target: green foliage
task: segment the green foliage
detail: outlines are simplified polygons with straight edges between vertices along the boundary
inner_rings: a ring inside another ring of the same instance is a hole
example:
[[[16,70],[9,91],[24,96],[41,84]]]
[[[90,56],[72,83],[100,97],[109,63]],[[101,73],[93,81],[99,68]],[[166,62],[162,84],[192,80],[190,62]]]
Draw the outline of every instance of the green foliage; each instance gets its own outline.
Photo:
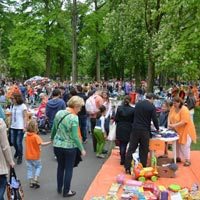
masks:
[[[195,110],[194,118],[194,122],[197,134],[197,142],[196,144],[192,144],[192,149],[195,150],[200,150],[200,107],[196,107]]]
[[[178,78],[178,80],[198,80],[200,76],[199,68],[200,66],[200,7],[199,0],[166,0],[160,1],[150,0],[146,1],[130,0],[103,0],[99,1],[91,0],[85,2],[77,1],[78,20],[77,32],[78,52],[78,71],[79,77],[89,76],[91,78],[96,76],[96,61],[97,52],[100,52],[100,66],[101,74],[105,79],[114,78],[135,78],[138,86],[141,80],[154,76],[154,71],[148,72],[150,60],[155,68],[155,76],[160,76],[167,75],[163,78]],[[63,79],[70,77],[72,64],[72,32],[71,21],[72,17],[71,2],[67,1],[54,0],[50,1],[35,0],[31,1],[0,1],[0,68],[1,72],[7,71],[13,77],[23,78],[35,75],[44,75],[47,68],[47,63],[50,63],[50,76],[54,78],[59,77]],[[47,52],[48,47],[50,55],[48,59]],[[98,9],[95,10],[94,1]],[[157,8],[157,2],[161,5]]]

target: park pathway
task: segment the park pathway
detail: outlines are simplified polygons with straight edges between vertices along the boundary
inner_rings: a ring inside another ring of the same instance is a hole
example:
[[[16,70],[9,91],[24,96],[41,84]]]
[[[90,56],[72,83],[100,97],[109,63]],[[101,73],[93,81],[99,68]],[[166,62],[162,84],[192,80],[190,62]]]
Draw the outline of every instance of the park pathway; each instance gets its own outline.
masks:
[[[91,136],[88,136],[88,143],[84,144],[87,154],[83,159],[83,160],[78,167],[74,168],[74,171],[71,186],[72,190],[76,191],[76,196],[68,198],[63,198],[62,195],[57,194],[56,187],[56,175],[57,163],[54,158],[52,145],[47,146],[42,148],[42,164],[43,166],[41,174],[40,181],[41,187],[38,189],[34,189],[30,188],[27,180],[26,179],[26,168],[25,159],[21,165],[16,165],[15,167],[18,178],[21,180],[23,188],[25,195],[25,200],[58,200],[63,199],[78,200],[82,200],[86,192],[92,181],[101,167],[105,160],[96,158],[92,148],[92,141]],[[46,135],[42,137],[44,141],[48,141],[50,136],[51,135]]]

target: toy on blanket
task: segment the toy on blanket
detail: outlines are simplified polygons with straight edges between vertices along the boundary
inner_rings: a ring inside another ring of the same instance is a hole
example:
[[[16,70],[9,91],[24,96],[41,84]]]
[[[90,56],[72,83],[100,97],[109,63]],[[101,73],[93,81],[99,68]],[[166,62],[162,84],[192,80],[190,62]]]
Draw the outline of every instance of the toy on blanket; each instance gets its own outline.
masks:
[[[116,180],[118,184],[122,184],[123,185],[125,181],[125,175],[123,174],[118,174],[116,178]]]
[[[152,156],[151,165],[153,167],[146,167],[144,168],[141,163],[139,163],[137,156],[138,155],[133,154],[133,158],[131,170],[131,173],[134,179],[136,179],[142,182],[146,181],[146,179],[151,179],[154,183],[157,180],[158,176],[157,165],[157,161],[155,155],[153,158]]]
[[[112,183],[112,184],[108,192],[108,195],[116,195],[121,185],[117,183]]]

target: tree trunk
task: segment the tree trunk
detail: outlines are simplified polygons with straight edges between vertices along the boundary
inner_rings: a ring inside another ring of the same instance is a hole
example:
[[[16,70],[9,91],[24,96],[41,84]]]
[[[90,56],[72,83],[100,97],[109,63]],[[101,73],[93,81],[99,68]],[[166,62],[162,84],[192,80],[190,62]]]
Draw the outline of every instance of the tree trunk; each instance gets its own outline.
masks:
[[[46,77],[50,77],[51,63],[51,52],[50,47],[51,46],[47,45],[46,50]]]
[[[59,76],[61,81],[64,81],[64,59],[62,55],[59,55],[59,62],[58,60],[59,64]]]
[[[96,76],[96,81],[100,82],[99,81],[101,80],[100,69],[100,56],[99,43],[98,39],[99,33],[99,26],[97,20],[96,23],[96,49],[95,47],[96,51],[96,65],[95,63],[96,70],[96,74],[95,78]],[[97,0],[94,1],[95,7],[95,11],[96,13],[98,9]]]
[[[138,65],[136,66],[135,66],[134,70],[135,80],[135,84],[136,88],[140,87],[141,80],[140,73],[140,66]]]
[[[47,43],[46,46],[46,76],[49,77],[50,77],[51,67],[51,48]],[[49,38],[50,30],[49,32],[50,26],[48,21],[46,22],[45,23],[45,37],[48,38]],[[49,11],[49,0],[45,0],[44,3],[45,1],[45,11],[46,17],[48,17]],[[48,40],[47,38],[46,40]]]
[[[152,53],[153,53],[152,50],[152,45],[153,44],[149,44],[148,51],[148,73],[147,88],[147,92],[153,92],[154,81],[155,75],[155,68],[154,61]],[[149,42],[151,43],[151,41]]]
[[[77,31],[76,33],[77,25],[77,4],[76,0],[73,0],[72,17],[72,82],[75,83],[77,82],[77,76],[78,78],[77,71]]]
[[[97,49],[96,54],[96,81],[100,82],[99,81],[101,80],[100,75],[100,53]]]
[[[146,28],[148,35],[148,50],[148,73],[147,88],[147,92],[153,92],[154,81],[155,75],[155,60],[153,56],[153,37],[159,30],[160,25],[163,14],[162,12],[159,12],[160,8],[160,0],[158,0],[156,1],[156,5],[154,8],[152,2],[149,0],[144,0],[145,6],[145,20]],[[155,8],[158,13],[157,17],[154,19],[152,19],[152,10],[154,10]]]

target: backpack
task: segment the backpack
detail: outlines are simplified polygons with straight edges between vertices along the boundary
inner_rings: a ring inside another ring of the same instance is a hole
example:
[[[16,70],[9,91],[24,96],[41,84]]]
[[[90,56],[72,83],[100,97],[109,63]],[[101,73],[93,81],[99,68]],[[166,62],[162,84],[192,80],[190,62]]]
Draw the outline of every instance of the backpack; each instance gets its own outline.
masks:
[[[86,111],[90,114],[94,114],[98,112],[100,110],[97,108],[96,101],[96,97],[98,96],[95,95],[90,96],[86,101],[85,106]]]

